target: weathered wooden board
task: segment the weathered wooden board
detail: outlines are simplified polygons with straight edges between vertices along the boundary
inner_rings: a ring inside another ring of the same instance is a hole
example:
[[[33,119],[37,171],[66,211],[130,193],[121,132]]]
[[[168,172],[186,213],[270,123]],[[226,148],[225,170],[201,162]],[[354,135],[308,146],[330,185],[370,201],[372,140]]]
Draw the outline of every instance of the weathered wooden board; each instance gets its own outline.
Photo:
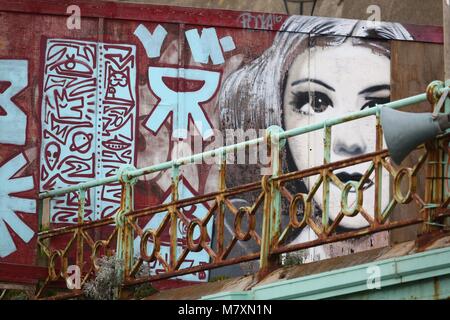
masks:
[[[397,41],[391,41],[391,99],[396,100],[417,93],[425,92],[423,91],[431,81],[436,80],[444,79],[443,56],[443,45],[439,44],[419,43],[420,42],[409,43]],[[390,232],[390,242],[395,243],[415,239],[420,230],[421,226],[413,226]],[[396,208],[392,216],[392,220],[401,220],[418,217],[419,213],[414,202],[410,204]],[[432,107],[429,103],[425,102],[419,105],[409,107],[402,109],[403,111],[414,112],[433,112]],[[417,186],[419,194],[424,195],[424,189],[426,176],[423,169],[421,173],[418,177]],[[421,152],[414,152],[402,163],[406,166],[411,165],[416,162]]]

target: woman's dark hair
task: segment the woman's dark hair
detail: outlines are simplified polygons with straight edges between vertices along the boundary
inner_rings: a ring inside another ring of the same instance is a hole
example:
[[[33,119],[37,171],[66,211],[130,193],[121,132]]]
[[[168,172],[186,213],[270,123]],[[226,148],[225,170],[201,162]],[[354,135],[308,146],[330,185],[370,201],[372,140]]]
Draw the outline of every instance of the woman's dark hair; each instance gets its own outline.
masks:
[[[330,46],[340,45],[350,38],[354,45],[368,46],[382,54],[389,56],[389,48],[386,42],[375,40],[386,39],[412,40],[411,36],[401,24],[397,23],[360,21],[356,20],[300,16],[291,16],[285,22],[276,36],[271,47],[266,50],[261,56],[234,72],[224,81],[219,98],[219,109],[221,113],[221,121],[222,129],[264,129],[272,125],[282,125],[282,103],[284,79],[294,59],[305,50],[310,47],[319,45]]]

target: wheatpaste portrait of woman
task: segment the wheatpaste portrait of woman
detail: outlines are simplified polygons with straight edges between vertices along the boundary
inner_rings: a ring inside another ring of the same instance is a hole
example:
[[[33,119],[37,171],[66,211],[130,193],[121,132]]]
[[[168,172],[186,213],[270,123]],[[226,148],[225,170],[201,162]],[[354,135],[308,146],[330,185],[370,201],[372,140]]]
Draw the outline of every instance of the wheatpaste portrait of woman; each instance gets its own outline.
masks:
[[[404,40],[413,40],[407,30],[399,23],[376,23],[365,21],[298,16],[290,16],[275,36],[272,46],[254,60],[242,65],[224,80],[219,97],[222,129],[263,129],[273,125],[281,126],[285,130],[320,122],[390,101],[391,73],[389,39]],[[375,151],[375,117],[369,117],[334,126],[332,130],[331,151],[331,163]],[[283,172],[300,171],[323,164],[323,129],[287,139]],[[302,252],[304,263],[358,251],[358,248],[379,247],[387,245],[387,235],[383,233],[309,249]],[[359,181],[370,164],[364,163],[334,171],[336,175],[342,182]],[[364,184],[364,207],[367,213],[373,216],[375,188],[372,175]],[[341,191],[331,183],[329,219],[332,223],[339,212]],[[354,217],[344,217],[338,227],[344,230],[367,227],[367,221],[359,214]],[[290,242],[299,243],[317,239],[315,233],[307,226],[300,231],[294,232],[289,237]],[[292,193],[307,193],[317,179],[310,176],[290,187]],[[232,176],[246,182],[255,181],[254,173],[240,165],[230,165],[228,171],[236,169],[239,173]],[[319,220],[321,213],[322,193],[320,189],[314,196],[314,217]],[[384,187],[382,197],[383,208],[387,203],[390,189]],[[258,249],[242,245],[240,253],[254,252]],[[282,210],[282,225],[289,219],[287,210]],[[247,199],[233,199],[237,205],[244,204]],[[232,215],[226,223],[233,227]],[[389,179],[388,173],[383,173],[383,179]],[[235,185],[240,185],[235,181],[226,181]],[[262,218],[259,213],[257,220]]]

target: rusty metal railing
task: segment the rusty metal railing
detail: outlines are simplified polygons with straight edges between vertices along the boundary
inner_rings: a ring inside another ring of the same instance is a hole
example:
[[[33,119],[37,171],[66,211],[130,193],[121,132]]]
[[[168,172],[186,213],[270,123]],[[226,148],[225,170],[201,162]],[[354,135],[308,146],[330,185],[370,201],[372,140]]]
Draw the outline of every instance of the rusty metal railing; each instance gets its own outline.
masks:
[[[278,127],[270,127],[264,137],[140,169],[128,166],[121,169],[116,176],[91,181],[67,188],[47,191],[40,194],[40,229],[38,243],[43,261],[48,267],[48,275],[37,291],[37,299],[42,297],[50,284],[66,279],[68,264],[78,265],[82,273],[83,284],[98,270],[97,258],[103,255],[114,255],[124,263],[120,275],[123,279],[122,288],[139,284],[259,259],[259,275],[263,276],[277,265],[280,254],[411,225],[422,224],[425,232],[432,228],[432,223],[449,214],[447,207],[450,202],[446,187],[448,173],[443,160],[448,154],[449,135],[443,135],[419,148],[420,156],[415,166],[398,168],[390,164],[388,151],[383,149],[383,138],[380,116],[381,108],[399,108],[428,100],[432,104],[436,104],[441,95],[448,90],[441,82],[433,82],[427,89],[427,93],[377,106],[317,124],[285,131]],[[376,116],[376,146],[374,152],[337,162],[330,163],[332,126],[369,116]],[[226,188],[226,153],[266,142],[270,153],[272,173],[255,182],[231,188]],[[283,173],[281,153],[286,139],[317,130],[324,130],[324,157],[322,165],[305,170]],[[220,170],[218,191],[186,199],[179,198],[180,167],[209,157],[220,156]],[[171,170],[171,202],[135,210],[133,192],[137,177],[164,170]],[[83,221],[86,203],[86,193],[90,188],[120,181],[121,187],[121,205],[114,217],[91,221]],[[45,219],[51,198],[75,192],[78,198],[78,219],[76,224],[51,229]],[[367,162],[368,168],[359,181],[342,182],[334,172],[339,169]],[[388,221],[395,206],[408,204],[414,201],[421,216],[403,221]],[[301,230],[307,226],[312,229],[318,239],[298,244],[286,243],[287,235],[294,230]],[[365,181],[374,173],[374,212],[368,212],[363,203]],[[336,186],[341,191],[341,205],[334,221],[330,224],[330,185]],[[348,219],[361,215],[366,222],[364,227],[352,231],[338,232],[337,228],[342,219]],[[230,257],[231,252],[238,242],[254,241],[259,249],[244,256]],[[184,207],[209,203],[208,213],[202,218],[188,218],[183,212]],[[286,185],[305,178],[316,181],[307,193],[292,193]],[[188,254],[205,251],[211,259],[209,263],[184,267]],[[164,270],[157,274],[139,275],[142,263],[160,263]],[[314,195],[322,188],[321,217],[319,221],[312,217]],[[237,196],[252,193],[254,202],[246,207],[236,207],[230,199]],[[390,181],[383,180],[383,169],[392,179],[392,191],[387,205],[383,206],[382,191]],[[234,220],[234,229],[229,241],[225,241],[224,232],[225,215],[231,215]],[[150,219],[158,214],[163,216],[158,227],[146,230],[139,221]],[[417,191],[417,175],[424,170],[427,177],[424,196]],[[160,252],[162,237],[168,230],[169,254],[165,257]],[[187,226],[186,237],[180,242],[176,232],[179,220]],[[282,203],[288,203],[289,221],[285,227],[281,222]],[[207,225],[215,224],[214,236],[216,241],[212,246],[213,235],[208,233]],[[256,229],[256,221],[259,214],[263,220],[261,230]],[[355,194],[356,204],[349,206],[348,195]],[[136,236],[140,237],[139,250],[135,250],[133,243]],[[69,296],[80,294],[76,289]],[[247,229],[242,226],[247,219]],[[407,191],[402,187],[406,181]]]

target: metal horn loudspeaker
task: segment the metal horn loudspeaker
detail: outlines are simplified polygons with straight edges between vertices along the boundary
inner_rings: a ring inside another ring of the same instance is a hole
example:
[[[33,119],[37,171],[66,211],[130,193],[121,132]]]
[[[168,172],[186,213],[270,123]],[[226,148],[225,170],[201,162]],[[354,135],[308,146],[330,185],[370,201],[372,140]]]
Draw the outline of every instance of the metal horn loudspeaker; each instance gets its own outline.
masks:
[[[381,123],[383,130],[386,143],[392,160],[399,166],[406,156],[418,146],[429,140],[433,139],[450,127],[450,115],[445,114],[441,114],[434,118],[432,113],[413,113],[397,111],[390,108],[381,108]]]

